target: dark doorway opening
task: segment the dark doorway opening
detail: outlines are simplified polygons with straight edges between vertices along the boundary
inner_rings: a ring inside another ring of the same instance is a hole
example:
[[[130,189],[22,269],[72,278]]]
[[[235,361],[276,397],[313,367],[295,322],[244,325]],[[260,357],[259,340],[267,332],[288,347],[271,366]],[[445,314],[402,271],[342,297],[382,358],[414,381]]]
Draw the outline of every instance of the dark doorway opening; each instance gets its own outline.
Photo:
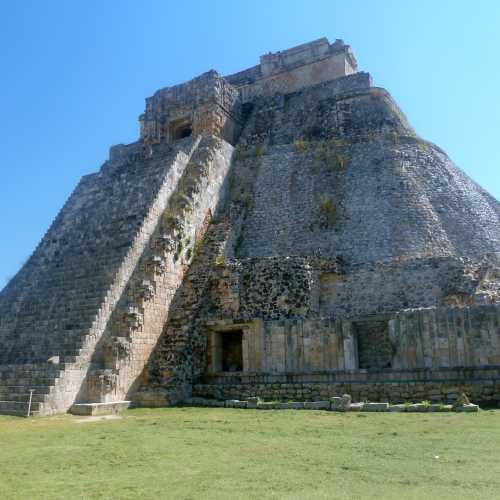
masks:
[[[192,124],[189,120],[184,119],[180,120],[177,120],[171,123],[171,140],[177,140],[182,139],[188,137],[192,135]]]
[[[392,368],[393,348],[390,341],[388,323],[387,321],[362,321],[353,323],[353,327],[357,340],[359,369],[375,369]]]
[[[243,371],[243,357],[242,346],[243,332],[239,330],[221,333],[222,369],[223,372],[234,372]]]
[[[188,137],[192,135],[192,129],[191,125],[187,125],[187,126],[180,128],[177,132],[177,139],[180,139]]]

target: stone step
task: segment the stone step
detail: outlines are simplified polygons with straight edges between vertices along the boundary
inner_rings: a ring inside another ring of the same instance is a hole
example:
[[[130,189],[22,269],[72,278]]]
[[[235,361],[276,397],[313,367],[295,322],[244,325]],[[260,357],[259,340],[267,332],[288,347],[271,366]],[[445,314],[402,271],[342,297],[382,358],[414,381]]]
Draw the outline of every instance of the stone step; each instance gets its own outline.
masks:
[[[62,368],[57,364],[51,364],[47,363],[43,368],[19,368],[8,370],[4,370],[0,371],[0,380],[14,376],[23,376],[27,375],[32,376],[53,376],[58,375]]]
[[[78,359],[79,354],[64,354],[60,356],[60,361],[63,363],[68,364],[75,363]]]
[[[70,342],[63,341],[49,349],[44,356],[44,361],[47,361],[51,358],[55,356],[72,355],[79,355],[88,354],[88,349],[81,347],[82,343],[81,339],[76,339]],[[33,359],[37,356],[40,356],[40,354],[35,352],[19,352],[14,355],[16,359]],[[59,366],[55,363],[47,363],[47,364],[55,367]],[[0,377],[1,380],[1,374]]]
[[[19,403],[8,401],[4,401],[0,400],[0,415],[26,416],[27,416],[28,402],[23,403]],[[36,402],[31,404],[31,415],[39,413],[40,408],[40,402]]]
[[[32,385],[29,386],[25,385],[0,385],[0,394],[4,393],[13,394],[29,394],[29,390],[34,390],[34,394],[49,394],[51,386],[45,385],[46,386]]]
[[[5,401],[19,403],[27,403],[30,397],[29,393],[24,392],[20,393],[16,393],[2,392],[0,389],[0,401]],[[42,403],[46,400],[47,394],[39,394],[33,393],[32,398],[32,402]]]
[[[3,376],[0,380],[0,385],[24,385],[29,384],[43,386],[52,384],[47,384],[47,381],[49,381],[60,376],[63,369],[61,368],[56,371],[52,372],[21,372],[13,373]]]
[[[60,376],[63,369],[62,367],[55,371],[37,372],[31,372],[27,371],[23,372],[18,372],[7,374],[0,378],[0,385],[25,385],[30,383],[34,385],[52,385],[46,382],[49,381]]]
[[[48,388],[55,385],[55,377],[50,379],[32,380],[13,380],[8,384],[0,384],[0,391],[4,392],[15,393],[25,393],[29,394],[30,389],[36,390],[37,387]],[[46,390],[45,389],[41,389],[40,392],[45,394]],[[16,389],[11,389],[12,387],[16,387]],[[6,388],[9,387],[9,389]]]

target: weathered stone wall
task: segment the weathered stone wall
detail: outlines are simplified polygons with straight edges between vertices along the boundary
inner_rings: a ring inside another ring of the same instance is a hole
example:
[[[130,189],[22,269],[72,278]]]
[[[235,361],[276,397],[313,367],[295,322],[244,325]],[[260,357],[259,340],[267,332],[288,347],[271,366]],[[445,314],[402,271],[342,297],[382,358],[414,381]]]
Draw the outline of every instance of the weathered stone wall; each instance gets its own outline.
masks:
[[[253,162],[257,171],[249,213],[244,225],[239,257],[306,255],[329,258],[340,257],[349,264],[361,264],[397,258],[455,255],[476,258],[500,248],[500,227],[497,202],[457,169],[439,149],[414,137],[404,118],[387,95],[375,89],[348,97],[344,94],[328,98],[327,84],[301,92],[273,105],[256,105],[242,135],[239,148],[261,145],[260,154]]]
[[[329,370],[352,370],[360,368],[392,368],[396,369],[489,366],[500,365],[500,307],[492,305],[460,308],[435,308],[405,311],[390,315],[375,315],[352,320],[340,318],[316,319],[289,319],[255,322],[245,335],[244,352],[244,370],[266,373],[304,373]],[[246,323],[238,319],[230,320],[221,320],[209,323],[210,328],[226,329],[232,325],[238,326]],[[374,334],[375,338],[367,345],[363,344],[363,335]],[[205,327],[205,335],[209,334],[209,327]],[[367,361],[371,366],[360,366]],[[371,347],[370,351],[361,351],[367,347]],[[383,344],[381,336],[384,331]],[[382,357],[384,364],[380,364]]]
[[[195,384],[193,388],[193,396],[222,400],[238,399],[245,400],[250,397],[258,397],[270,401],[323,401],[335,396],[350,394],[354,401],[387,401],[394,403],[429,401],[436,402],[455,402],[461,393],[465,393],[472,401],[483,404],[499,404],[500,398],[499,367],[488,368],[394,371],[386,370],[379,373],[344,373],[312,374],[302,375],[296,374],[259,376],[250,374],[239,379],[228,375],[226,381],[220,377],[211,381],[209,377],[202,383]]]
[[[492,277],[500,274],[500,256],[493,254],[478,262],[459,258],[445,257],[388,261],[372,265],[346,266],[342,261],[307,257],[272,257],[235,259],[225,257],[214,267],[211,290],[204,298],[208,305],[207,319],[225,319],[230,318],[240,321],[259,319],[342,317],[353,318],[382,313],[394,313],[403,309],[446,306],[463,306],[477,304],[492,304],[500,302],[500,280]],[[226,247],[227,253],[232,254],[231,248]]]
[[[176,140],[175,131],[176,123],[190,125],[193,135],[218,136],[231,143],[237,139],[241,125],[241,109],[239,91],[212,70],[186,83],[162,89],[156,92],[153,96],[146,99],[146,111],[139,119],[141,124],[141,139],[147,143],[155,143],[165,140],[169,142]]]
[[[390,322],[390,334],[394,349],[393,368],[415,368],[426,367],[431,368],[461,366],[477,366],[500,365],[500,307],[496,305],[489,306],[453,307],[398,312],[394,320]]]
[[[441,257],[406,259],[395,259],[370,265],[362,264],[352,266],[344,265],[345,272],[341,274],[334,285],[335,294],[322,302],[321,315],[340,315],[344,317],[353,317],[379,313],[387,313],[411,308],[434,307],[447,305],[460,306],[479,304],[492,304],[500,301],[500,294],[495,285],[488,280],[488,276],[496,275],[500,269],[499,254],[490,254],[476,260],[452,257]]]
[[[258,96],[270,96],[277,93],[288,94],[319,83],[339,78],[357,72],[357,63],[349,47],[339,40],[331,44],[324,38],[313,42],[305,44],[280,52],[267,54],[261,57],[259,66],[225,77],[227,81],[238,87],[243,102],[250,102]]]

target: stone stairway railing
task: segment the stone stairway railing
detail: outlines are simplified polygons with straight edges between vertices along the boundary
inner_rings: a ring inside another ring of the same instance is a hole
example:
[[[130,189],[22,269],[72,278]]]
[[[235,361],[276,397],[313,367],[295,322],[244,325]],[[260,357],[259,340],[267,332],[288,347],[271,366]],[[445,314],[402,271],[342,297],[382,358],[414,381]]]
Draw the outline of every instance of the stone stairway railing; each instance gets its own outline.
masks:
[[[38,415],[50,391],[55,379],[62,373],[65,365],[53,365],[46,364],[4,365],[0,367],[0,414],[21,416]]]

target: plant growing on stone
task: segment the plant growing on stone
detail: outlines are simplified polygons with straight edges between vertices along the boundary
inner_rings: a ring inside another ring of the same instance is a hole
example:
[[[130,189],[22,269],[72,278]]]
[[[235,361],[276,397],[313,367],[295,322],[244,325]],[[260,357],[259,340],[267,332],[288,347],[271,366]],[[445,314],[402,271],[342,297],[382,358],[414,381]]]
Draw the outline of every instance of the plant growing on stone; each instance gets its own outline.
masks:
[[[329,149],[327,144],[323,141],[321,142],[320,142],[316,150],[316,158],[321,161],[324,161],[326,164],[329,154]]]
[[[247,146],[243,145],[238,145],[235,150],[234,155],[235,155],[235,159],[239,160],[243,160],[249,157],[249,150]]]
[[[307,151],[309,148],[309,143],[306,141],[302,139],[299,139],[294,142],[294,144],[295,150],[302,153]]]
[[[322,195],[320,199],[319,209],[320,219],[320,226],[326,229],[331,228],[335,224],[337,216],[337,210],[332,199],[327,195]]]
[[[194,248],[194,256],[196,256],[200,255],[204,248],[205,242],[203,238],[199,238],[195,243]]]
[[[223,254],[220,254],[216,256],[215,261],[215,265],[219,267],[221,267],[225,266],[226,262],[225,257]]]
[[[235,195],[234,197],[235,201],[239,202],[243,207],[247,209],[251,209],[253,206],[253,197],[251,193],[247,191],[243,188],[241,188]]]
[[[341,170],[345,169],[349,161],[349,156],[346,154],[335,153],[327,143],[322,142],[318,148],[316,152],[316,158],[321,161],[330,169],[334,171]]]
[[[333,159],[334,165],[337,168],[343,170],[345,169],[350,158],[346,155],[336,154]]]
[[[393,143],[394,145],[398,145],[400,141],[400,137],[398,133],[394,131],[393,131],[389,133],[388,136],[389,141]]]
[[[254,153],[256,157],[260,157],[266,154],[266,148],[263,146],[258,145],[258,146],[255,147],[254,152]]]
[[[179,240],[179,244],[176,252],[173,258],[175,263],[177,261],[182,253],[184,246],[183,241],[181,240]]]
[[[165,225],[167,228],[174,227],[175,227],[176,223],[176,215],[175,211],[171,208],[169,208],[164,212],[163,217],[163,221]]]

